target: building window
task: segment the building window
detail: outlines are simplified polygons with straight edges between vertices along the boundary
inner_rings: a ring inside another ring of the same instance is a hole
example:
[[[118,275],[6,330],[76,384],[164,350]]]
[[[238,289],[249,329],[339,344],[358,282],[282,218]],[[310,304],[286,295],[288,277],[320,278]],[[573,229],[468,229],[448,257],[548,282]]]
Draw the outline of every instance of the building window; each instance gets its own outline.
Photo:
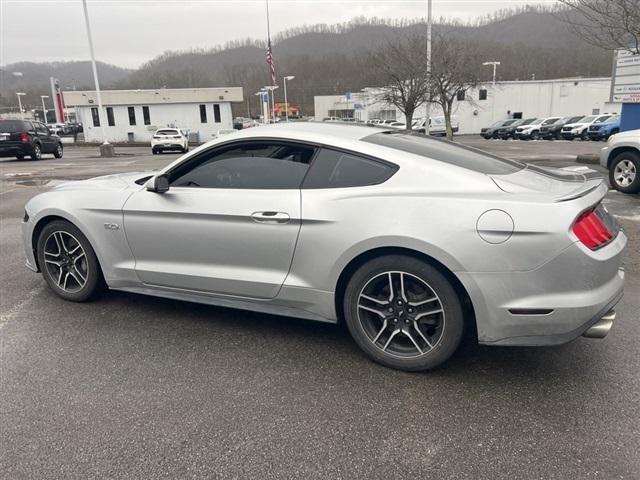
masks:
[[[487,100],[487,90],[485,89],[480,89],[479,92],[479,100]]]
[[[134,125],[136,125],[135,108],[133,107],[128,107],[128,112],[129,124],[133,126]]]
[[[109,127],[110,126],[115,126],[115,123],[113,109],[112,107],[106,107],[107,117]]]
[[[456,97],[458,101],[463,101],[465,100],[466,92],[463,90],[459,90],[457,93]]]
[[[207,118],[206,105],[202,104],[203,105],[199,105],[200,117],[201,124],[202,123],[207,123]]]
[[[220,107],[218,104],[214,104],[213,106],[214,116],[214,121],[215,123],[219,123],[221,122]]]
[[[149,108],[148,106],[144,106],[142,107],[143,113],[143,117],[144,125],[149,125],[151,124]]]
[[[98,109],[97,107],[92,107],[91,110],[92,118],[94,127],[99,127],[100,125],[100,121]]]

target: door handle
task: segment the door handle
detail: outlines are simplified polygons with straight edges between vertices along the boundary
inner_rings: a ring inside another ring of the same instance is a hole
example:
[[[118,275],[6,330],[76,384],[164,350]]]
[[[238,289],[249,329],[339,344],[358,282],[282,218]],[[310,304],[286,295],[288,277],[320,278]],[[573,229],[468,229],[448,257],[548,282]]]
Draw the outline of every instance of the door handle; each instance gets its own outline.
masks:
[[[259,223],[272,223],[281,224],[288,223],[291,217],[286,213],[282,212],[270,211],[263,211],[261,212],[255,212],[251,214],[251,218],[255,221]]]

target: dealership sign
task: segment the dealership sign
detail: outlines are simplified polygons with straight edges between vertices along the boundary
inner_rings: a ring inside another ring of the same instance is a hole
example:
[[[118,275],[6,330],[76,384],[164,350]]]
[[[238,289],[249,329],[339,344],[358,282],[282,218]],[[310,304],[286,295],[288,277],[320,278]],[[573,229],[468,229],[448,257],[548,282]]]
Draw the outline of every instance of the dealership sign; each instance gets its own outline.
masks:
[[[625,50],[618,50],[615,55],[614,66],[612,76],[611,101],[625,103],[640,103],[640,54],[635,53]]]

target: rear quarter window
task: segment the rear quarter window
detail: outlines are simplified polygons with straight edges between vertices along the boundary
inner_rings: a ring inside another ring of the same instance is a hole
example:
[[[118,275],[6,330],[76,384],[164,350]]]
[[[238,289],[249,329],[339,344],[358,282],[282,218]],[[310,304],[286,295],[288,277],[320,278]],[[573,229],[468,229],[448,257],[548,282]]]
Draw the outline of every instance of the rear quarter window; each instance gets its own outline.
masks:
[[[316,156],[303,184],[303,188],[339,188],[375,185],[385,182],[397,171],[397,166],[389,163],[342,151],[326,148],[322,148]]]
[[[525,168],[524,164],[516,161],[500,157],[469,147],[460,145],[446,140],[438,139],[419,134],[413,134],[401,132],[383,132],[364,137],[362,141],[391,148],[471,170],[489,175],[504,175],[514,173]]]

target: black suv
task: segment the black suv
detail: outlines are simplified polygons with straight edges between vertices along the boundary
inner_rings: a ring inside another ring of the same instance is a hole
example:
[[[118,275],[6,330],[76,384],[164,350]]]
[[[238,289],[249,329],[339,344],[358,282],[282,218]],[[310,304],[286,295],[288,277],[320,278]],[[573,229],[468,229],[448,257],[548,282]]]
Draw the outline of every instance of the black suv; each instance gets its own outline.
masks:
[[[63,157],[63,147],[59,136],[52,134],[46,125],[36,121],[10,120],[0,120],[0,157],[15,157],[20,160],[28,156],[33,160],[40,160],[45,153],[52,153],[57,158]]]
[[[494,139],[498,138],[498,132],[499,128],[503,127],[507,127],[513,124],[517,123],[518,119],[507,119],[505,120],[501,120],[495,123],[488,127],[482,128],[480,133],[483,138],[488,139]]]
[[[583,114],[578,116],[568,117],[564,117],[549,125],[542,126],[540,129],[540,137],[547,140],[553,140],[551,139],[562,140],[562,127],[568,124],[577,123],[585,116]]]

